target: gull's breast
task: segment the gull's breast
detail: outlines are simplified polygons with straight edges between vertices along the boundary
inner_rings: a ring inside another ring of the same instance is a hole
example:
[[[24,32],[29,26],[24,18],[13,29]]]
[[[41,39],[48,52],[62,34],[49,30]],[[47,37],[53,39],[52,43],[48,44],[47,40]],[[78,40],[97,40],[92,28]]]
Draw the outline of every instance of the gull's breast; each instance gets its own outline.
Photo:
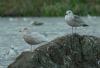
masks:
[[[73,18],[75,17],[70,17],[66,16],[65,19],[66,23],[70,26],[74,27],[78,27],[81,26],[81,23],[80,23]]]

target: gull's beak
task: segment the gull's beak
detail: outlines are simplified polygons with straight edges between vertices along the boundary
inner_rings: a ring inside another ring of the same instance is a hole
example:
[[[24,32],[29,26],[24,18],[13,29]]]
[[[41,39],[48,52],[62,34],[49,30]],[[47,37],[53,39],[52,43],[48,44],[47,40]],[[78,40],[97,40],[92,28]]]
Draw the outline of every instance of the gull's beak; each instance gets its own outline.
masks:
[[[64,14],[67,15],[69,14]]]
[[[66,12],[65,15],[68,15]]]

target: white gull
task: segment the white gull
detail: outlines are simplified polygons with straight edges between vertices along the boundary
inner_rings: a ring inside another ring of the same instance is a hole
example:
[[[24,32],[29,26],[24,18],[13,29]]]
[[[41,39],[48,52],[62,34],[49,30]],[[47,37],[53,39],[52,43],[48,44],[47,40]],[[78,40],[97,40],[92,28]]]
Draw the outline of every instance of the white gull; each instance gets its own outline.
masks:
[[[88,26],[79,16],[72,14],[74,13],[70,10],[68,10],[67,12],[66,10],[65,20],[68,25],[72,27],[72,35],[73,33],[73,28],[74,26],[76,31],[76,27],[84,26],[82,27]]]
[[[32,50],[32,45],[37,45],[44,42],[48,42],[48,39],[43,35],[37,32],[31,32],[28,28],[24,28],[24,29],[20,31],[22,32],[24,41],[30,45],[31,45],[31,52]]]

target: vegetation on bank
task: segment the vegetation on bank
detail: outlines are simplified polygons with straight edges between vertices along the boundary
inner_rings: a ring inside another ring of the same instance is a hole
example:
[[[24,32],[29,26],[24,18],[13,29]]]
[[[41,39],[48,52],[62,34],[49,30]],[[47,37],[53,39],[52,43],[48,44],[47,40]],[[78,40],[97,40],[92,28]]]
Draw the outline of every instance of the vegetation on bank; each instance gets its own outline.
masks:
[[[69,9],[73,11],[75,13],[79,15],[89,15],[87,14],[98,16],[100,15],[100,0],[0,0],[0,16],[64,16],[67,9],[68,11]]]

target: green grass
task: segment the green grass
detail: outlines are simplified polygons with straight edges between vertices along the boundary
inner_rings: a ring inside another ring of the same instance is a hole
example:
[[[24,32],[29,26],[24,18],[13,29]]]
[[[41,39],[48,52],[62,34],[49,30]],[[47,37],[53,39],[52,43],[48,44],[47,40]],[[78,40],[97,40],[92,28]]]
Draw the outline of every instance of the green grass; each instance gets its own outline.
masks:
[[[0,16],[64,16],[67,9],[68,11],[69,9],[73,11],[75,13],[79,15],[83,15],[83,16],[88,14],[98,16],[100,15],[100,0],[0,0]]]

